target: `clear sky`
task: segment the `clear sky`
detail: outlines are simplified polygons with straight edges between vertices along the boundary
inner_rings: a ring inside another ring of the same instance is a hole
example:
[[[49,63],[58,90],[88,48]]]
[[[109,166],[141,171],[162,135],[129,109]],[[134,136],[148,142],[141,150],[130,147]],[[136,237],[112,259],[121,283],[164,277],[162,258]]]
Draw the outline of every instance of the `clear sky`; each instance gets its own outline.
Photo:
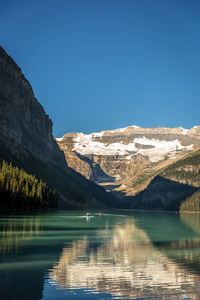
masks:
[[[31,0],[0,0],[0,44],[21,68],[23,73],[32,86],[35,96],[53,121],[54,125],[54,134],[57,138],[65,133],[74,131],[88,133],[134,125],[145,127],[153,127],[158,126],[191,128],[195,125],[200,125],[200,0]]]

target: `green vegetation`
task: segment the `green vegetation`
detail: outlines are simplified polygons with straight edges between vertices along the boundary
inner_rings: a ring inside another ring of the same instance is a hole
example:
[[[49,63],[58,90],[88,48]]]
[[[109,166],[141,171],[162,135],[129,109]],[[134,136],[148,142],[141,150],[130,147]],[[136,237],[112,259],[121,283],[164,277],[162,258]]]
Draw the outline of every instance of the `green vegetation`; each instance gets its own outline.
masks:
[[[39,158],[31,152],[26,151],[27,155],[13,155],[8,148],[4,148],[0,146],[0,158],[13,163],[13,165],[17,166],[21,169],[30,174],[34,174],[38,180],[42,179],[42,181],[47,183],[48,187],[55,191],[60,195],[64,196],[70,202],[64,203],[64,209],[81,208],[86,208],[90,204],[94,206],[98,205],[98,201],[108,207],[114,207],[117,201],[116,197],[112,194],[105,191],[105,189],[97,185],[93,182],[87,179],[78,173],[68,167],[62,169],[44,161]],[[58,202],[58,207],[61,203],[62,210],[63,209],[62,202]]]
[[[140,185],[144,183],[148,180],[152,178],[153,179],[158,173],[159,175],[160,170],[153,172],[149,173],[151,172],[146,172],[143,174],[139,176],[138,175],[137,181],[136,179],[132,185],[133,188],[135,188]]]
[[[9,164],[4,161],[0,165],[0,207],[6,209],[27,209],[50,208],[57,207],[57,197],[54,191],[48,188],[46,184],[41,180],[39,181],[35,176],[27,174],[24,170],[13,166],[12,163]]]
[[[163,171],[160,174],[160,176],[186,184],[195,187],[200,187],[200,152],[199,150],[193,154],[186,157],[174,163],[169,166]],[[200,212],[200,191],[198,190],[191,196],[187,197],[187,199],[181,203],[180,207],[180,211],[187,211]]]
[[[138,175],[137,181],[136,179],[132,185],[133,188],[135,188],[139,185],[143,183],[147,180],[152,177],[152,174],[143,173],[145,174],[143,174],[139,176]]]
[[[197,187],[200,187],[200,151],[198,151],[192,155],[189,156],[174,163],[169,166],[163,171],[159,174],[159,175],[169,179],[175,180],[184,183]]]
[[[21,169],[30,174],[35,175],[37,179],[47,183],[48,187],[61,193],[65,197],[71,201],[71,205],[67,204],[65,208],[73,208],[80,204],[81,206],[85,204],[86,200],[91,197],[88,191],[79,180],[76,180],[75,176],[66,173],[64,170],[42,160],[37,156],[27,150],[25,155],[13,155],[8,148],[4,147],[0,148],[0,158],[13,163],[13,165],[17,166]]]
[[[200,212],[200,190],[199,190],[192,195],[193,196],[188,197],[185,201],[181,203],[180,207],[180,211],[196,212]]]
[[[147,172],[137,178],[132,187],[135,188],[152,178],[151,181],[145,190],[138,192],[133,196],[127,197],[122,199],[119,204],[120,207],[128,208],[141,209],[179,210],[182,211],[196,211],[200,212],[200,149],[194,153],[166,167],[151,173]]]

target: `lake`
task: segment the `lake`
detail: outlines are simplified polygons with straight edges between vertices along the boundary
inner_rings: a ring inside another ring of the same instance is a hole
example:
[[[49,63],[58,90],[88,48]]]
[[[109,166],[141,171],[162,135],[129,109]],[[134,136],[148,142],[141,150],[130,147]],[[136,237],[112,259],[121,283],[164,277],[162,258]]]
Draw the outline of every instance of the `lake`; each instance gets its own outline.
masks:
[[[134,299],[200,299],[200,214],[149,212],[116,210],[102,211],[101,217],[97,211],[91,211],[91,217],[86,217],[86,211],[70,211],[21,214],[17,213],[10,215],[0,215],[0,299],[18,299],[22,300],[43,299]]]

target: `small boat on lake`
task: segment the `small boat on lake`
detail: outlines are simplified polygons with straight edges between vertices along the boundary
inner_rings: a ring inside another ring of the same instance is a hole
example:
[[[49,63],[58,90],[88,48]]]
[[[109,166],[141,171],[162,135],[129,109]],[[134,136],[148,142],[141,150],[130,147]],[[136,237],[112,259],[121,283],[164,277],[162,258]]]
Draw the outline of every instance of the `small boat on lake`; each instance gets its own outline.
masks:
[[[86,215],[88,217],[90,217],[91,215],[88,211]]]

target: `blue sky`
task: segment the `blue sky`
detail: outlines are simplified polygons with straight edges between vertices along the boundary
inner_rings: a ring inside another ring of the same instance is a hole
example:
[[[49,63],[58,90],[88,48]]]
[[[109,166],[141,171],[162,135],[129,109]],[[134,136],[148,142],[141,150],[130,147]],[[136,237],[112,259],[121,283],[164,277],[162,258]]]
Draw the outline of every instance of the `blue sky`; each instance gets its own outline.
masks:
[[[190,128],[200,123],[200,0],[31,0],[0,0],[0,44],[21,68],[23,73],[32,86],[35,96],[53,121],[54,134],[57,138],[65,133],[74,131],[88,133],[134,125],[145,127],[165,126],[170,127],[181,126],[185,128]]]

